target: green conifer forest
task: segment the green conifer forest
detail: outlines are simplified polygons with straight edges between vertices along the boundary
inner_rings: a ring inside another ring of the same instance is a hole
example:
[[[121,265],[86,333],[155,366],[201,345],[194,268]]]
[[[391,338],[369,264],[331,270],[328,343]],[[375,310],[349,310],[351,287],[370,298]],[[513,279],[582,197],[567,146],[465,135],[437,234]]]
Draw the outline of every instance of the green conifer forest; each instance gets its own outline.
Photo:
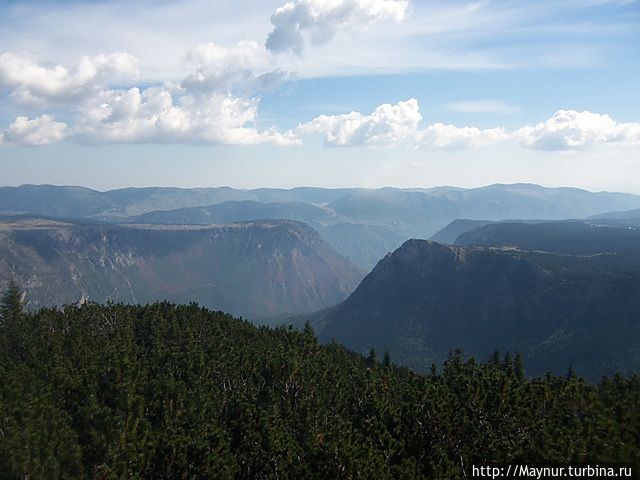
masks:
[[[640,462],[640,377],[612,377],[593,385],[571,374],[564,377],[524,378],[520,355],[496,354],[484,363],[454,351],[441,368],[434,366],[430,375],[420,375],[394,365],[387,353],[382,361],[354,354],[336,343],[320,345],[311,329],[258,327],[225,314],[190,305],[159,303],[146,306],[88,305],[23,313],[13,291],[6,294],[0,327],[0,471],[5,479],[435,479],[470,477],[470,466],[501,462]]]

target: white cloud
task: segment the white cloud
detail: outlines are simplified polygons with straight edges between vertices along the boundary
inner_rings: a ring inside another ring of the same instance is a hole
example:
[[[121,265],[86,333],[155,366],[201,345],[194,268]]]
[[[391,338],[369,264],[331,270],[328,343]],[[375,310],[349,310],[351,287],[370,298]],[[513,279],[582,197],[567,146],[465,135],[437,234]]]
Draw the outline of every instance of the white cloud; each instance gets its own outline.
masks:
[[[549,119],[534,126],[526,126],[511,132],[501,128],[482,129],[468,126],[460,127],[448,124],[436,123],[423,127],[419,125],[422,118],[417,100],[412,99],[393,105],[386,104],[379,107],[370,115],[364,115],[358,112],[340,115],[323,115],[297,127],[300,134],[323,134],[326,145],[337,146],[396,146],[405,143],[421,148],[452,150],[488,146],[516,139],[525,148],[556,151],[582,149],[597,144],[640,145],[640,123],[631,122],[621,123],[614,121],[610,116],[596,113],[560,110]]]
[[[540,150],[574,150],[583,149],[595,144],[609,144],[636,145],[640,144],[640,123],[633,122],[625,123],[616,122],[609,115],[594,113],[588,111],[578,112],[574,110],[559,110],[549,119],[534,126],[526,126],[514,132],[514,137],[518,139],[524,147]]]
[[[329,48],[308,48],[305,61],[294,64],[298,78],[341,75],[358,75],[383,72],[396,73],[442,69],[519,68],[560,67],[575,66],[576,58],[590,66],[611,59],[611,45],[603,43],[603,35],[616,35],[620,32],[634,33],[639,29],[631,8],[625,16],[599,14],[588,1],[518,2],[419,0],[412,2],[401,28],[383,25],[368,29],[365,35],[358,35],[358,30],[339,28]],[[108,2],[69,1],[61,2],[0,2],[9,5],[0,16],[0,44],[6,50],[34,52],[43,58],[53,58],[65,65],[70,65],[81,55],[112,51],[128,52],[142,60],[142,73],[145,84],[181,79],[184,73],[176,60],[196,44],[207,40],[228,46],[243,39],[264,40],[274,28],[267,19],[285,0],[184,0],[178,1],[112,0]],[[303,30],[303,36],[308,37],[311,32]],[[627,62],[635,59],[624,57]]]
[[[259,98],[252,95],[252,91],[267,88],[281,80],[285,74],[274,68],[273,55],[256,42],[242,42],[231,48],[225,48],[212,43],[201,45],[189,52],[186,59],[196,70],[179,82],[166,82],[161,85],[142,88],[135,86],[113,89],[107,84],[118,81],[126,81],[137,76],[137,61],[128,54],[102,55],[82,58],[74,70],[60,65],[50,68],[39,65],[33,58],[9,53],[0,56],[0,84],[9,90],[11,97],[30,107],[40,107],[52,102],[75,117],[75,125],[69,129],[68,135],[79,141],[87,143],[171,143],[194,142],[243,145],[265,143],[288,145],[300,142],[292,132],[281,133],[274,129],[257,130]],[[55,122],[51,117],[43,116],[33,121],[21,116],[3,135],[3,143],[38,144],[51,143],[62,139],[66,125]]]
[[[364,115],[358,112],[352,112],[348,114],[328,116],[324,115],[298,127],[300,134],[323,134],[325,144],[333,146],[349,146],[362,145],[388,147],[397,146],[403,143],[420,147],[451,150],[488,145],[508,138],[508,134],[501,128],[483,130],[473,127],[459,127],[437,123],[421,129],[419,125],[422,119],[419,104],[415,98],[393,105],[385,104],[380,106],[370,115]]]
[[[118,82],[138,78],[139,70],[137,59],[125,53],[116,53],[91,57],[82,57],[74,69],[69,69],[61,65],[47,67],[40,64],[30,55],[5,52],[0,55],[0,90],[9,90],[11,99],[17,104],[32,107],[40,107],[52,102],[67,102],[81,98],[101,87],[113,82]]]
[[[272,54],[256,42],[241,42],[229,49],[212,43],[198,45],[188,53],[186,60],[196,70],[179,82],[168,82],[143,89],[137,88],[104,90],[82,105],[75,133],[79,140],[87,142],[138,143],[204,143],[238,145],[247,145],[267,143],[279,145],[290,145],[299,143],[299,139],[291,132],[280,133],[274,128],[263,130],[257,129],[259,99],[252,95],[252,91],[268,88],[270,84],[279,82],[285,74],[281,70],[275,69]]]
[[[318,117],[307,123],[299,125],[298,130],[304,134],[320,133],[324,135],[325,144],[335,146],[367,145],[378,146],[393,146],[401,143],[416,136],[418,125],[422,119],[417,99],[410,99],[393,105],[385,104],[380,106],[370,115],[364,115],[358,112],[352,112],[348,114],[328,116],[324,115]]]
[[[619,123],[606,114],[560,110],[546,121],[509,132],[502,128],[484,129],[440,123],[421,126],[422,117],[417,99],[381,105],[368,115],[358,112],[336,115],[322,115],[298,126],[295,131],[281,132],[274,128],[257,129],[259,98],[227,92],[226,84],[211,83],[209,90],[201,83],[195,89],[189,81],[179,83],[167,82],[162,85],[145,88],[109,89],[99,90],[78,104],[74,125],[70,127],[46,114],[31,119],[21,115],[6,129],[0,132],[0,144],[43,145],[57,142],[69,137],[84,143],[204,143],[234,145],[254,145],[258,144],[295,145],[303,143],[299,135],[321,134],[327,146],[352,146],[395,147],[404,145],[430,149],[455,150],[488,146],[512,140],[518,141],[523,148],[556,151],[585,149],[598,144],[629,146],[640,145],[640,122]],[[212,66],[218,60],[223,71],[226,51],[214,51]],[[211,50],[207,48],[202,55],[210,54]]]
[[[229,49],[213,43],[201,44],[190,51],[187,56],[187,62],[193,66],[195,71],[181,82],[184,87],[194,91],[251,91],[267,89],[277,86],[288,75],[283,69],[277,66],[277,58],[263,46],[254,41],[242,41]]]
[[[66,124],[61,122],[56,122],[52,116],[48,115],[42,115],[33,119],[22,116],[16,118],[9,128],[0,133],[0,144],[8,144],[33,146],[49,144],[58,142],[65,138],[67,131]]]
[[[270,50],[276,52],[292,51],[300,55],[304,51],[306,31],[312,43],[319,44],[328,42],[338,30],[347,27],[364,27],[378,20],[386,20],[401,21],[404,17],[409,4],[408,0],[296,0],[288,2],[273,13],[270,20],[274,28],[267,38],[266,47]]]
[[[236,145],[250,145],[264,143],[283,145],[297,144],[300,140],[291,132],[281,133],[273,128],[261,131],[257,129],[259,99],[252,95],[254,91],[268,88],[281,81],[286,73],[274,67],[275,62],[272,54],[256,42],[240,42],[235,46],[227,48],[211,43],[198,45],[187,54],[186,61],[194,67],[194,72],[188,75],[180,82],[166,82],[162,85],[141,89],[137,87],[119,90],[104,90],[82,106],[76,133],[79,139],[88,142],[163,143],[197,142]]]
[[[120,143],[180,143],[185,142],[243,145],[270,143],[280,145],[298,144],[298,140],[292,132],[281,133],[273,129],[259,131],[256,127],[258,100],[251,98],[236,97],[229,94],[211,92],[207,95],[200,94],[195,96],[179,85],[168,83],[159,87],[152,87],[142,90],[136,87],[126,90],[113,90],[105,91],[82,111],[75,133],[80,140],[90,143],[97,142]]]

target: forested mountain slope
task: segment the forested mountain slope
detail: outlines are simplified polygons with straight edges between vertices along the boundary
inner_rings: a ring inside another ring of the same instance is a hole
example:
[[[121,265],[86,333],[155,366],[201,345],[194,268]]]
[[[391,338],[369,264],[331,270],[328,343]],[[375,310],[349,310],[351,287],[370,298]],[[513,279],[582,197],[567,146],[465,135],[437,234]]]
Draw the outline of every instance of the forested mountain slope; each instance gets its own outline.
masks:
[[[639,377],[616,377],[593,386],[576,377],[525,380],[518,357],[495,358],[483,364],[452,354],[441,373],[423,376],[393,366],[387,357],[382,362],[352,354],[337,344],[319,345],[312,332],[263,328],[194,306],[175,306],[164,303],[140,307],[86,305],[25,315],[2,308],[0,334],[0,472],[7,479],[178,479],[321,479],[404,480],[472,478],[472,465],[493,465],[497,462],[551,464],[630,462],[636,469],[640,461]]]
[[[590,217],[591,220],[606,224],[624,226],[640,227],[640,209],[629,210],[616,212],[608,212]]]
[[[612,266],[617,265],[621,268],[640,268],[640,229],[605,223],[598,221],[590,220],[588,221],[566,221],[527,223],[521,222],[501,222],[479,227],[463,233],[455,240],[455,245],[509,248],[515,248],[528,251],[547,252],[568,255],[602,257],[596,262]]]
[[[450,247],[429,241],[411,240],[379,263],[349,298],[319,319],[319,325],[325,325],[320,335],[325,341],[333,338],[360,352],[389,349],[396,360],[425,372],[431,363],[441,361],[452,348],[459,347],[472,355],[485,359],[495,348],[521,352],[531,373],[564,372],[570,364],[579,373],[593,379],[618,371],[629,374],[640,370],[640,269],[626,262],[611,261],[616,255],[582,256],[526,252],[515,249]]]

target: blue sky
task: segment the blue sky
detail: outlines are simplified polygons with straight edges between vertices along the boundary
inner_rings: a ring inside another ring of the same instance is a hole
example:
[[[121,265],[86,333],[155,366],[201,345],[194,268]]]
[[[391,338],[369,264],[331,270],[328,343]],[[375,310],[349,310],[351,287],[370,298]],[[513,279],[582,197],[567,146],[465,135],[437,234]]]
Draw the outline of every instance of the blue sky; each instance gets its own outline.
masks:
[[[442,184],[472,187],[494,182],[528,182],[640,193],[640,2],[627,0],[485,1],[372,0],[216,1],[40,1],[3,2],[0,8],[0,171],[2,184],[41,183],[80,184],[101,189],[132,185],[287,187],[298,185],[427,187]]]

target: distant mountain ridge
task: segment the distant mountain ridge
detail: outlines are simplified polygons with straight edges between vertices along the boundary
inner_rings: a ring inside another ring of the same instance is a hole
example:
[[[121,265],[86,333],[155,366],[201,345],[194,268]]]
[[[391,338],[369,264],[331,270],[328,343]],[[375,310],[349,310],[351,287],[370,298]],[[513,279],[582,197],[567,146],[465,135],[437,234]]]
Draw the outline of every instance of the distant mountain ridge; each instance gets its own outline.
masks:
[[[530,219],[551,220],[586,217],[604,212],[640,208],[640,196],[605,192],[595,193],[573,188],[547,188],[528,184],[496,185],[471,189],[444,187],[421,189],[380,188],[375,190],[358,188],[330,189],[303,187],[288,189],[268,189],[239,190],[228,187],[185,189],[161,187],[131,188],[99,192],[81,187],[27,186],[0,188],[0,212],[101,219],[116,222],[142,221],[157,224],[212,224],[271,218],[279,218],[302,221],[314,227],[342,254],[349,257],[363,268],[370,269],[385,255],[410,238],[428,238],[458,218],[489,221],[512,219]]]
[[[130,223],[171,224],[221,224],[262,219],[273,219],[278,218],[304,222],[312,226],[333,223],[335,215],[330,210],[316,205],[298,201],[294,202],[261,202],[253,200],[243,200],[239,201],[229,201],[207,206],[189,207],[166,211],[155,211],[128,218]]]
[[[303,187],[288,189],[264,189],[242,190],[229,187],[194,188],[152,187],[119,189],[101,192],[83,187],[75,187],[44,185],[25,185],[18,187],[0,187],[0,211],[6,213],[26,213],[72,217],[129,217],[153,211],[209,206],[225,202],[249,200],[260,202],[300,202],[324,206],[336,213],[352,220],[363,219],[370,224],[375,222],[371,216],[388,223],[388,214],[398,217],[414,215],[426,207],[432,221],[440,222],[443,217],[450,218],[441,228],[455,218],[493,220],[515,218],[524,219],[535,218],[544,219],[581,218],[606,212],[640,208],[640,196],[621,193],[600,192],[596,193],[574,188],[548,188],[530,184],[494,185],[470,189],[447,187],[424,189],[400,189],[396,188],[366,189],[361,188],[341,189],[330,189]]]

